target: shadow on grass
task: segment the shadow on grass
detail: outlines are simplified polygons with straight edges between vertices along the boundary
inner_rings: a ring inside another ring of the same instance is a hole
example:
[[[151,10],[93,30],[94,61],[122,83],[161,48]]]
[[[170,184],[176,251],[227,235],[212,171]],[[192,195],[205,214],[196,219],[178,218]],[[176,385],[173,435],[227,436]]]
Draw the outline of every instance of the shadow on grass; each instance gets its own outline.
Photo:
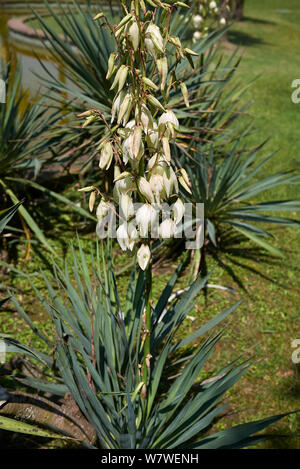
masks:
[[[257,24],[272,25],[276,24],[276,23],[272,21],[264,20],[257,18],[250,17],[246,16],[245,15],[241,21],[241,23],[247,22],[251,22]]]
[[[228,34],[228,41],[238,46],[253,46],[258,45],[267,44],[265,41],[257,37],[251,36],[251,35],[244,32],[238,31],[229,31]]]

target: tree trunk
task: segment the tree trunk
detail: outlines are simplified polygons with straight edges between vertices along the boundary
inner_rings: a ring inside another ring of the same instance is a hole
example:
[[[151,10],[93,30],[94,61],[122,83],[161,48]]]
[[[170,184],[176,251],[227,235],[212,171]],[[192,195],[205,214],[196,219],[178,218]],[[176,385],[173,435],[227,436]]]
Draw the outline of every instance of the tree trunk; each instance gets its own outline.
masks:
[[[235,8],[234,17],[237,21],[241,21],[243,17],[243,9],[245,0],[235,0]]]
[[[221,15],[225,17],[226,18],[232,18],[235,20],[240,21],[243,17],[243,10],[245,2],[245,0],[223,0],[221,4]],[[231,8],[229,12],[226,7],[227,5]]]
[[[8,393],[8,400],[2,403],[0,411],[0,415],[11,417],[30,423],[38,424],[46,426],[49,425],[72,435],[75,439],[95,445],[97,438],[96,432],[82,414],[76,403],[69,392],[63,397],[62,405],[58,405],[49,400],[39,396],[22,393]]]

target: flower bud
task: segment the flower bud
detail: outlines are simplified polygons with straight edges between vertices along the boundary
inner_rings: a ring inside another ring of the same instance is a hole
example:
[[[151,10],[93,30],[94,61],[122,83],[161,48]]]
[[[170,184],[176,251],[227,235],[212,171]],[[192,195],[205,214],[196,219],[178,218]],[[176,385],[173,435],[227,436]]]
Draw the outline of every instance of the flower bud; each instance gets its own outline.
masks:
[[[119,81],[118,92],[120,92],[123,88],[126,81],[129,69],[126,65],[122,70],[119,77]]]
[[[121,21],[116,28],[116,31],[122,30],[122,29],[125,25],[129,21],[132,19],[132,14],[130,13],[126,15]]]
[[[136,126],[132,134],[132,151],[133,157],[138,159],[140,158],[143,151],[142,132],[142,130],[140,126]]]
[[[171,161],[171,153],[170,149],[169,140],[167,137],[163,137],[162,140],[163,149],[166,160],[169,162]]]
[[[95,202],[96,198],[96,192],[94,191],[92,192],[91,193],[89,199],[89,208],[90,212],[93,212]]]
[[[101,12],[99,13],[94,17],[93,18],[94,22],[95,21],[103,17],[104,17],[104,13]]]
[[[108,62],[108,69],[106,77],[106,78],[108,81],[111,77],[115,68],[114,69],[115,59],[115,53],[111,53]]]
[[[102,169],[108,170],[111,164],[113,157],[114,152],[113,149],[111,142],[106,142],[103,147],[101,151],[100,156],[99,167]]]
[[[156,108],[161,109],[159,110],[165,111],[165,109],[158,99],[157,99],[153,96],[152,95],[148,95],[148,100],[150,103],[151,104]]]
[[[142,244],[137,253],[137,257],[138,263],[140,267],[144,272],[148,266],[150,262],[151,254],[149,246],[145,244]]]
[[[180,82],[180,86],[182,95],[183,96],[186,107],[188,107],[190,106],[188,96],[188,92],[186,84],[184,82]]]
[[[180,171],[181,175],[178,180],[179,180],[180,183],[188,193],[192,194],[191,190],[190,189],[191,184],[189,178],[185,169],[183,168],[181,168]]]
[[[192,50],[188,48],[185,48],[184,51],[186,54],[193,56],[199,56],[199,54]]]
[[[124,98],[121,103],[119,109],[117,121],[118,125],[119,124],[123,121],[123,125],[126,125],[127,122],[131,111],[133,106],[133,102],[132,95],[130,91],[128,91],[124,96]]]
[[[146,77],[143,77],[142,79],[145,84],[152,89],[156,91],[159,89],[158,87],[153,81]]]
[[[164,90],[168,74],[168,62],[166,57],[163,57],[159,59],[158,58],[156,62],[159,73],[161,77],[161,90]]]
[[[110,88],[110,90],[114,89],[119,82],[121,75],[124,77],[124,73],[125,73],[127,78],[128,68],[126,65],[121,65],[121,66],[117,72],[114,79],[113,83]]]
[[[131,41],[134,51],[136,51],[138,48],[140,41],[140,34],[138,25],[136,21],[134,21],[130,26],[128,30],[128,36],[130,41]]]
[[[87,186],[85,187],[84,187],[80,189],[78,189],[78,191],[83,192],[90,192],[94,189],[96,188],[93,186]]]
[[[125,93],[123,89],[114,99],[113,101],[112,110],[111,123],[113,123],[116,116],[119,113],[120,107],[124,99],[126,93]]]

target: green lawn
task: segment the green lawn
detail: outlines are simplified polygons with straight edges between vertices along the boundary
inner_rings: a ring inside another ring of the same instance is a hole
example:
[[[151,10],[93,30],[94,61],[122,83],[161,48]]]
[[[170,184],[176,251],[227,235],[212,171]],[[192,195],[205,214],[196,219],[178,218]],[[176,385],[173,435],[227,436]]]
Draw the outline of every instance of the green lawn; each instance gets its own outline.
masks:
[[[252,143],[263,140],[267,137],[272,137],[267,149],[279,152],[278,156],[270,169],[279,170],[284,170],[288,167],[296,170],[300,168],[299,130],[300,122],[300,105],[293,104],[291,97],[293,90],[291,86],[293,80],[300,78],[300,57],[298,53],[300,45],[300,4],[298,0],[288,0],[284,2],[277,0],[245,0],[245,19],[232,27],[228,35],[230,43],[239,47],[243,57],[238,73],[238,79],[245,83],[256,80],[245,95],[245,100],[253,100],[254,104],[251,109],[251,114],[255,116],[255,120],[258,133],[252,139]],[[300,186],[288,187],[278,195],[286,197],[300,197]]]
[[[275,260],[272,264],[262,261],[256,263],[244,261],[248,269],[236,267],[230,259],[226,261],[244,283],[245,291],[241,291],[225,271],[209,258],[209,266],[214,269],[209,282],[237,288],[236,294],[223,293],[219,290],[209,290],[206,305],[201,297],[192,315],[197,320],[185,323],[181,333],[196,328],[206,320],[233,303],[241,296],[244,302],[232,315],[227,323],[223,338],[210,361],[210,367],[206,371],[208,376],[242,353],[248,354],[256,350],[257,362],[228,395],[231,404],[229,413],[215,425],[220,429],[239,423],[297,409],[300,403],[300,371],[292,362],[291,341],[300,338],[300,282],[299,277],[300,255],[300,228],[275,228],[273,232],[275,245],[285,250],[286,256],[284,260]],[[299,127],[300,123],[300,105],[293,104],[291,100],[292,89],[291,84],[293,80],[300,77],[300,59],[298,52],[300,45],[300,4],[298,0],[287,0],[283,3],[279,0],[246,0],[244,21],[233,26],[228,35],[229,45],[224,45],[226,51],[232,50],[232,46],[240,46],[244,56],[237,73],[237,80],[246,83],[258,77],[244,97],[245,101],[254,100],[250,112],[255,118],[257,133],[249,138],[249,143],[256,144],[270,137],[266,150],[279,152],[266,172],[294,169],[299,171],[300,163]],[[22,299],[37,324],[45,323],[45,318],[38,305],[33,299],[26,281],[16,277],[10,282]],[[5,332],[30,342],[32,338],[14,311],[8,310],[0,315],[0,329]],[[272,432],[300,434],[300,419],[298,414],[292,414],[274,426]],[[300,438],[277,439],[259,446],[275,448],[300,448]],[[155,296],[161,291],[174,266],[170,264],[155,274]],[[293,185],[272,193],[273,198],[300,198],[300,185]],[[31,272],[39,269],[39,262],[24,264],[22,260],[18,267]],[[64,239],[75,237],[73,226],[68,226],[68,232],[62,232]],[[126,274],[119,279],[122,291],[126,288],[128,278]],[[124,264],[124,257],[120,252],[116,258],[116,264]],[[188,273],[181,280],[181,285],[186,285]],[[292,12],[286,13],[277,11],[285,9]],[[21,249],[20,258],[24,256]]]

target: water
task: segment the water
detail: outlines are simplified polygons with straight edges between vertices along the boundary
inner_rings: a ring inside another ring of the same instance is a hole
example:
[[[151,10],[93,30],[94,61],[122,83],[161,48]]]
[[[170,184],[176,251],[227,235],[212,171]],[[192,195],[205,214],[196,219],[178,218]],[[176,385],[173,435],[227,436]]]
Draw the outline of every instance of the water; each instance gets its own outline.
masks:
[[[9,19],[19,15],[12,9],[8,10],[0,9],[0,58],[8,60],[9,56],[14,64],[17,60],[21,66],[22,70],[22,80],[23,88],[28,90],[32,95],[36,96],[44,93],[45,89],[42,84],[42,80],[36,76],[46,77],[47,75],[36,57],[36,54],[39,58],[54,76],[58,77],[60,72],[59,68],[47,54],[46,49],[42,46],[29,45],[12,37],[12,36],[7,25]],[[23,12],[20,16],[28,16],[28,12]]]

